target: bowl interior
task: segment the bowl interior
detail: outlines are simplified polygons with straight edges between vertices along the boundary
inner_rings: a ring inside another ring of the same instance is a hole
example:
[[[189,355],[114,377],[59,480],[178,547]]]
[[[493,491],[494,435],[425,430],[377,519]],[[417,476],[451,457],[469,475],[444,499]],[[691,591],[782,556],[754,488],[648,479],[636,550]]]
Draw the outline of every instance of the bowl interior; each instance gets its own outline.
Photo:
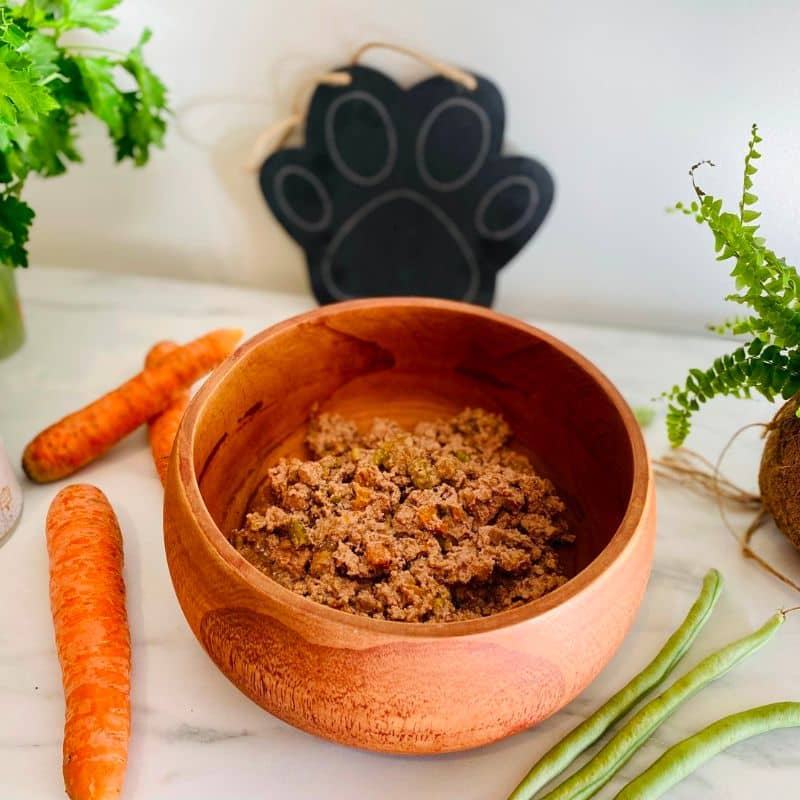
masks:
[[[303,455],[303,437],[312,408],[339,412],[366,427],[375,416],[387,416],[409,427],[420,420],[452,415],[469,405],[503,413],[515,434],[515,445],[530,455],[536,467],[553,481],[569,509],[569,520],[578,542],[564,558],[569,575],[581,570],[601,552],[620,525],[631,498],[634,481],[634,457],[631,439],[631,416],[618,394],[595,368],[560,342],[533,328],[485,310],[442,301],[389,299],[334,305],[275,326],[251,340],[213,377],[201,394],[194,434],[194,465],[202,497],[215,523],[226,536],[241,523],[246,508],[271,465],[284,455]]]

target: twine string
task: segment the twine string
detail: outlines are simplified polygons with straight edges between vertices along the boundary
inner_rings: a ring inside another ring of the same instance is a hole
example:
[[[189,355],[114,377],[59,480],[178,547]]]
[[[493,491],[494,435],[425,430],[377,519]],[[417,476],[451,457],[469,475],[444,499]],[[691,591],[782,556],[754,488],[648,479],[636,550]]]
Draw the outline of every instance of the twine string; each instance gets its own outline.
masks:
[[[471,91],[475,91],[478,85],[475,76],[448,63],[428,55],[418,50],[395,44],[381,41],[371,41],[362,45],[356,50],[351,59],[351,65],[357,65],[365,53],[373,49],[386,49],[407,56],[424,64],[433,71]]]
[[[318,85],[345,86],[353,82],[350,73],[333,71],[314,75],[304,82],[296,97],[291,114],[263,129],[254,142],[247,165],[248,171],[256,172],[267,157],[284,145],[294,131],[302,126],[306,118],[311,97]],[[367,51],[378,48],[390,50],[414,58],[427,66],[433,71],[471,91],[476,90],[478,83],[475,76],[447,63],[414,49],[382,41],[370,41],[360,46],[351,57],[350,62],[355,67]]]
[[[312,76],[303,82],[294,100],[292,112],[287,116],[269,125],[260,132],[253,144],[250,157],[247,164],[248,171],[255,172],[270,154],[284,145],[294,130],[304,122],[311,96],[318,85],[345,86],[351,84],[352,78],[348,73],[333,71]]]

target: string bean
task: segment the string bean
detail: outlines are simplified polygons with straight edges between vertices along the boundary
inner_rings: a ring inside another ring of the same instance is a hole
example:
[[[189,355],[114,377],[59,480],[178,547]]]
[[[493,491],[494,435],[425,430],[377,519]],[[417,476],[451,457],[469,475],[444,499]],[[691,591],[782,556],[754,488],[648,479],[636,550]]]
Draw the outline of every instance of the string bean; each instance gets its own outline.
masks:
[[[536,763],[511,794],[508,800],[529,800],[541,788],[564,771],[577,757],[595,742],[599,740],[610,727],[621,718],[646,694],[665,680],[684,656],[710,617],[722,589],[722,577],[717,570],[713,569],[706,574],[700,593],[680,627],[670,637],[650,664],[607,702],[573,730]]]
[[[670,748],[644,772],[632,781],[616,796],[616,800],[653,800],[661,795],[713,757],[734,744],[764,733],[781,728],[800,727],[800,702],[782,702],[755,708],[723,718]]]
[[[759,649],[770,640],[785,620],[786,613],[780,610],[755,632],[728,645],[705,659],[658,697],[640,709],[622,729],[581,769],[544,797],[544,800],[584,800],[591,797],[605,785],[664,721],[683,703],[708,684],[722,676],[748,656]]]

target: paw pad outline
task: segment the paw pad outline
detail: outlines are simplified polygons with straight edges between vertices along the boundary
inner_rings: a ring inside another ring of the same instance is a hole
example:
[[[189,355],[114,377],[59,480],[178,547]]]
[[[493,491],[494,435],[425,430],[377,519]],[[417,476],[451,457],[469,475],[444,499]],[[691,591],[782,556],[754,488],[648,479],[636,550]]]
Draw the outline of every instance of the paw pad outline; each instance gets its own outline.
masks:
[[[501,155],[504,123],[503,99],[492,83],[479,77],[476,91],[470,91],[441,76],[433,77],[405,90],[378,71],[358,66],[344,68],[353,80],[345,87],[319,86],[312,99],[307,120],[305,147],[280,150],[262,164],[260,180],[265,199],[282,226],[305,249],[314,293],[322,303],[362,296],[385,294],[423,294],[491,304],[496,273],[523,247],[544,220],[553,199],[553,180],[544,166],[530,158]]]

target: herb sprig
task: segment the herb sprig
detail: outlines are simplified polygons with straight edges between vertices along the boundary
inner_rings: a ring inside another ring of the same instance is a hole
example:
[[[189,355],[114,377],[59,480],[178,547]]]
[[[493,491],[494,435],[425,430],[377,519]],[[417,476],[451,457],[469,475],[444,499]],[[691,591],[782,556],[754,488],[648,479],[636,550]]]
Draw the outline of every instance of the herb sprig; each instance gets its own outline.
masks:
[[[777,397],[790,398],[800,390],[800,276],[797,270],[767,247],[765,238],[758,236],[760,212],[755,208],[758,198],[753,192],[753,177],[758,170],[754,162],[762,157],[756,148],[762,140],[754,124],[744,163],[743,188],[737,214],[723,210],[723,201],[703,191],[695,182],[695,171],[707,161],[694,165],[690,171],[696,199],[689,204],[677,203],[673,209],[693,218],[712,232],[718,261],[733,261],[732,275],[737,290],[725,298],[750,310],[748,314],[710,327],[717,333],[744,336],[745,342],[732,352],[717,359],[706,369],[691,369],[683,387],[677,385],[664,395],[670,400],[667,417],[668,436],[674,446],[680,445],[689,434],[691,417],[702,404],[719,395],[750,397],[753,390],[772,401]]]
[[[165,86],[144,62],[143,47],[152,36],[147,29],[127,54],[94,47],[63,44],[61,34],[78,28],[103,33],[115,27],[118,21],[107,13],[122,0],[27,0],[21,4],[0,0],[0,264],[28,266],[27,242],[35,211],[19,196],[31,172],[48,178],[65,172],[69,163],[83,160],[77,147],[75,124],[78,117],[88,112],[104,122],[115,148],[117,162],[128,158],[138,167],[147,163],[152,145],[161,147],[166,127],[167,104]]]

